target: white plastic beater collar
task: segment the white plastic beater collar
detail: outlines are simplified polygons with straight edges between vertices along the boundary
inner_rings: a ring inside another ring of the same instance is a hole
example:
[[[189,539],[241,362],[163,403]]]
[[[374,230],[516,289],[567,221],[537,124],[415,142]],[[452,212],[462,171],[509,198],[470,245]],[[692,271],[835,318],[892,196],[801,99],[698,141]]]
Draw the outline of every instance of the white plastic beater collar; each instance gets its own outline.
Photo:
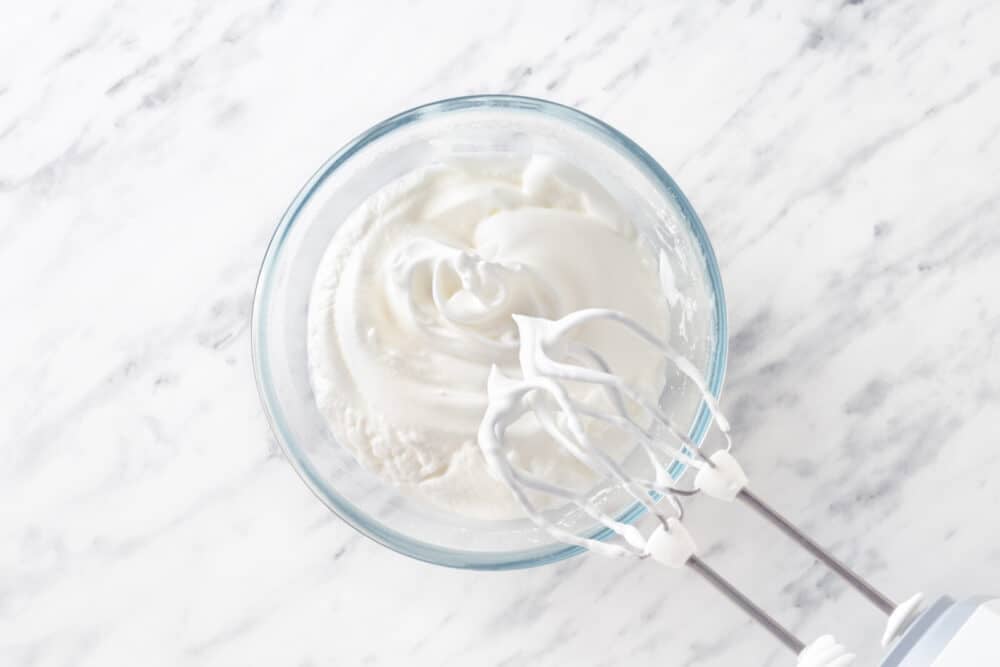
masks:
[[[725,450],[719,450],[708,458],[712,465],[698,470],[694,480],[695,487],[711,497],[725,501],[732,501],[747,487],[748,479],[742,467],[731,453]]]
[[[798,656],[797,667],[847,667],[855,662],[856,656],[850,652],[831,635],[824,635],[807,646]]]
[[[684,525],[675,518],[671,517],[666,520],[666,525],[658,525],[647,540],[646,549],[647,554],[659,563],[672,568],[678,569],[686,565],[697,552],[697,547],[690,533]]]
[[[919,615],[924,598],[923,594],[919,593],[909,599],[899,604],[890,616],[888,620],[886,628],[881,641],[882,647],[888,647],[894,640],[902,635]]]

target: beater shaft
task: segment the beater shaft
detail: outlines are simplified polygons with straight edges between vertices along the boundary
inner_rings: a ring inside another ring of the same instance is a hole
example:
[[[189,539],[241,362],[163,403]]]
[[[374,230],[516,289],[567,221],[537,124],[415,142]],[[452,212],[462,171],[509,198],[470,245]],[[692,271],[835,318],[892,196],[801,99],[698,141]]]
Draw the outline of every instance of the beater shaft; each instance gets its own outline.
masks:
[[[887,615],[891,615],[897,607],[895,603],[831,554],[825,550],[752,492],[744,488],[737,497],[779,529],[850,584],[856,590]]]
[[[702,560],[696,556],[692,556],[686,564],[696,572],[731,601],[742,609],[786,647],[797,655],[805,649],[805,644],[757,605],[738,589],[716,572]]]

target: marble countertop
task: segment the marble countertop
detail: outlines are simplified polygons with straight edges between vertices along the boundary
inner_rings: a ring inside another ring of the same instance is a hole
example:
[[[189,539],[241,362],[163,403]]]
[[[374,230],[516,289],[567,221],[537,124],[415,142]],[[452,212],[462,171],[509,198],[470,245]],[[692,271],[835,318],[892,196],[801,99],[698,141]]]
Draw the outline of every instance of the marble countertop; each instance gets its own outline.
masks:
[[[547,568],[491,574],[448,570],[412,561],[361,538],[316,501],[278,452],[259,405],[250,364],[248,321],[258,264],[280,213],[323,158],[375,121],[420,102],[477,91],[545,96],[597,115],[638,140],[674,175],[700,212],[717,250],[727,290],[732,339],[725,403],[756,490],[891,595],[1000,591],[1000,437],[1000,111],[1000,5],[935,1],[604,3],[287,2],[94,2],[7,3],[0,11],[0,459],[0,663],[7,665],[566,665],[777,666],[794,662],[771,639],[700,581],[643,564],[582,557]],[[873,665],[883,618],[825,570],[739,507],[694,503],[691,519],[712,563],[805,639],[832,629]]]

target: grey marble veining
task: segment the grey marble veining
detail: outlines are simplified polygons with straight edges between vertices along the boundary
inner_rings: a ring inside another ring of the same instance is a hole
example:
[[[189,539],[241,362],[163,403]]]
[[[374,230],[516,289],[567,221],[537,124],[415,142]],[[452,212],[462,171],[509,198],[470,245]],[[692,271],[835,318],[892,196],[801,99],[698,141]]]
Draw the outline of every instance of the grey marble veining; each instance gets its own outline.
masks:
[[[725,402],[757,490],[890,594],[997,592],[1000,566],[1000,441],[1000,297],[1000,7],[991,2],[867,2],[510,3],[139,2],[7,3],[0,8],[0,416],[0,663],[18,665],[577,665],[776,666],[792,664],[779,647],[702,583],[645,565],[581,558],[542,569],[494,574],[451,571],[408,560],[359,537],[316,502],[279,455],[258,404],[249,359],[248,317],[258,263],[280,213],[313,168],[350,137],[391,113],[430,99],[475,92],[507,92],[552,98],[600,116],[636,139],[672,172],[702,215],[722,265],[733,335]],[[805,638],[833,629],[873,665],[882,618],[829,574],[740,508],[694,503],[691,520],[714,565]]]

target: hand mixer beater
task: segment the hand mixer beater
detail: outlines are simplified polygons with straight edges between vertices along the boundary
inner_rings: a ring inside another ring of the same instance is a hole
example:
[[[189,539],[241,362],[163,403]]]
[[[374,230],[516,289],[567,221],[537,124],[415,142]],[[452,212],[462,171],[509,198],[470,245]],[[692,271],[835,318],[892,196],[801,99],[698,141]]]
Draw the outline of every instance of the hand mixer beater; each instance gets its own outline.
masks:
[[[493,366],[488,382],[488,406],[478,433],[479,446],[492,472],[508,486],[528,517],[557,540],[613,557],[649,558],[669,567],[692,569],[798,656],[799,667],[844,667],[854,662],[854,656],[828,634],[806,645],[699,557],[697,545],[684,525],[681,497],[701,494],[721,500],[742,502],[831,569],[889,618],[882,640],[883,646],[895,645],[881,663],[882,667],[971,667],[1000,665],[1000,598],[973,598],[959,602],[945,596],[922,612],[922,595],[916,595],[898,605],[803,533],[748,488],[748,479],[732,452],[730,426],[698,370],[668,343],[620,312],[604,309],[585,309],[556,320],[518,315],[513,316],[518,329],[520,378],[509,377]],[[696,387],[725,441],[725,447],[708,456],[672,421],[659,404],[616,376],[604,355],[568,335],[589,322],[605,321],[631,330],[639,344],[650,345]],[[506,442],[507,429],[530,414],[555,443],[596,474],[604,486],[622,489],[656,518],[659,523],[647,538],[634,526],[619,521],[600,508],[592,493],[561,487],[517,466]],[[635,442],[653,473],[646,477],[635,476],[593,442],[587,430],[591,421],[604,423]],[[536,501],[543,494],[574,506],[621,538],[620,544],[578,535],[547,517]],[[600,386],[606,401],[600,408],[577,400],[567,386]],[[668,471],[677,461],[695,470],[692,488],[681,488]]]

